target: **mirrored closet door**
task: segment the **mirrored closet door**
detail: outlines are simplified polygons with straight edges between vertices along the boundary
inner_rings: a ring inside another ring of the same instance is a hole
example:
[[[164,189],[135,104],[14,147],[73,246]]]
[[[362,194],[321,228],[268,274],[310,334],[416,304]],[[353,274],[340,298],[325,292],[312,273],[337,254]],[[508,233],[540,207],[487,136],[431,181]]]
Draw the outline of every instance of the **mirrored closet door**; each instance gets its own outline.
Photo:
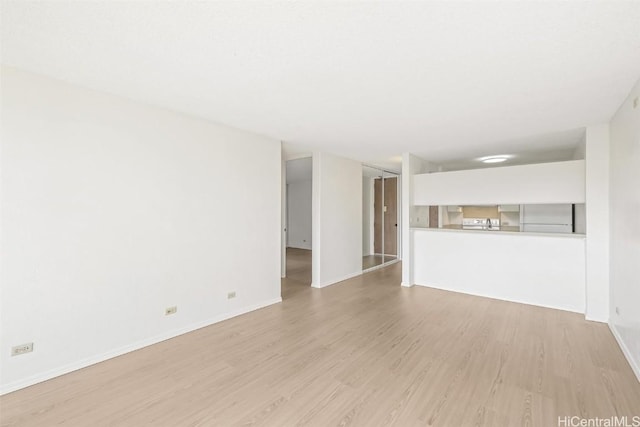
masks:
[[[363,271],[397,260],[398,248],[399,182],[399,175],[370,166],[363,166]]]

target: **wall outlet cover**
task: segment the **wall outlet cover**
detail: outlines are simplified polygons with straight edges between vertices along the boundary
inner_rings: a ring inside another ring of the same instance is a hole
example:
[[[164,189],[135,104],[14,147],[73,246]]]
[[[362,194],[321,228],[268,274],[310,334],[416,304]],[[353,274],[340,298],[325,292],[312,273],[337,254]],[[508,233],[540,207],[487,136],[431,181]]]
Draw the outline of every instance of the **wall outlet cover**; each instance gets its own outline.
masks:
[[[32,352],[33,350],[33,343],[26,343],[24,344],[12,347],[11,352],[11,356],[16,356]]]

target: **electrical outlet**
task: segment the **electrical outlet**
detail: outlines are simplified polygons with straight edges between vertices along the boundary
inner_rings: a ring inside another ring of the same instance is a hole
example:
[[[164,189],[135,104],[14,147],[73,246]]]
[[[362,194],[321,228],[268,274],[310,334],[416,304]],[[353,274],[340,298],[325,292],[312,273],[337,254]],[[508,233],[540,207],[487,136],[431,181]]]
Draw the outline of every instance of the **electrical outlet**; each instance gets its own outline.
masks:
[[[620,315],[620,311],[619,307],[616,307],[615,310],[616,314],[619,315]]]
[[[236,293],[234,290],[233,292],[229,292],[227,296],[229,298],[227,299],[232,299],[236,297]]]
[[[33,350],[33,343],[26,343],[24,344],[12,347],[11,352],[11,356],[16,356],[32,352]]]
[[[633,107],[634,109],[637,108],[640,103],[640,97],[636,97],[633,102]]]
[[[171,307],[167,307],[165,310],[165,315],[171,315],[176,313],[177,311],[177,306],[173,306]]]

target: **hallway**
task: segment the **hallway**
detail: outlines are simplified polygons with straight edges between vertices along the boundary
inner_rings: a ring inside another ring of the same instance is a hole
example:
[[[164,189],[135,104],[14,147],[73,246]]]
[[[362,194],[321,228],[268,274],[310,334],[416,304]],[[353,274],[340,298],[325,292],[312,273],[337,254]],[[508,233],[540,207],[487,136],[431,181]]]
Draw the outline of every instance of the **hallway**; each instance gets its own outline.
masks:
[[[288,299],[297,293],[311,287],[312,275],[311,277],[312,265],[312,251],[303,249],[291,248],[287,248],[286,252],[287,260],[286,258],[287,277],[281,280],[282,287],[281,292],[283,300]]]

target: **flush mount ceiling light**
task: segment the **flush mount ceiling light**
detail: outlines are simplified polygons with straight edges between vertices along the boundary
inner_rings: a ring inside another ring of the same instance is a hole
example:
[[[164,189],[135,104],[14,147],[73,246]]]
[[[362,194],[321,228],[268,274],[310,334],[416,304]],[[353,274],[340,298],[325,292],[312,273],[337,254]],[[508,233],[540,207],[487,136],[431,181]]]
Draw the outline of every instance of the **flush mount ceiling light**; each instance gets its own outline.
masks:
[[[509,159],[510,156],[504,155],[499,155],[497,156],[493,156],[483,157],[479,159],[478,160],[484,163],[498,163],[503,162]]]

